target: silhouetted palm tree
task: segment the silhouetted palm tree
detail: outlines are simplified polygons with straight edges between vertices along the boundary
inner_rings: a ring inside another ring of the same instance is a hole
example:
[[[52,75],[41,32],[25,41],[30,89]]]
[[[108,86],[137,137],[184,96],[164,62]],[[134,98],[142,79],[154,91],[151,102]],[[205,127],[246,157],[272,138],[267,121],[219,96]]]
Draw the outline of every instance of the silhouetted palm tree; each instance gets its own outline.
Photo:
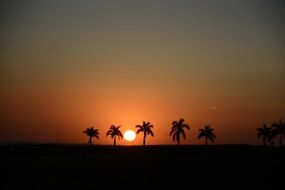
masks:
[[[207,125],[203,128],[205,129],[199,129],[200,133],[199,132],[198,139],[202,138],[200,137],[205,137],[205,145],[208,145],[208,139],[212,141],[213,142],[215,141],[213,140],[217,137],[216,136],[213,131],[214,131],[213,127],[212,129],[210,123],[209,125]]]
[[[272,127],[269,127],[265,124],[263,124],[263,127],[259,128],[257,128],[257,136],[258,138],[262,137],[263,139],[263,143],[265,147],[268,141],[269,142],[270,142],[272,138]]]
[[[119,128],[122,126],[117,126],[117,127],[114,125],[113,124],[107,132],[106,134],[106,138],[109,134],[113,140],[114,138],[114,146],[116,146],[116,137],[119,137],[117,138],[122,139],[123,136]]]
[[[139,128],[136,133],[139,134],[141,132],[143,132],[143,146],[145,146],[146,136],[150,134],[152,136],[154,136],[154,134],[151,128],[153,128],[153,124],[152,126],[150,122],[145,122],[144,120],[142,125],[136,125],[136,128]]]
[[[94,137],[98,139],[99,139],[99,130],[98,129],[94,129],[93,127],[89,128],[88,128],[84,131],[82,132],[89,136],[89,138],[88,142],[91,147],[92,144],[92,137]]]
[[[279,134],[279,143],[281,147],[282,145],[282,136],[285,136],[285,124],[281,119],[280,121],[272,124],[273,129],[272,132],[275,136]]]
[[[184,129],[185,128],[189,130],[190,128],[191,127],[183,122],[186,120],[182,119],[178,120],[180,121],[174,121],[172,122],[172,126],[170,134],[170,136],[173,136],[173,141],[177,141],[177,145],[180,145],[180,136],[182,133],[182,135],[185,140],[186,136]]]

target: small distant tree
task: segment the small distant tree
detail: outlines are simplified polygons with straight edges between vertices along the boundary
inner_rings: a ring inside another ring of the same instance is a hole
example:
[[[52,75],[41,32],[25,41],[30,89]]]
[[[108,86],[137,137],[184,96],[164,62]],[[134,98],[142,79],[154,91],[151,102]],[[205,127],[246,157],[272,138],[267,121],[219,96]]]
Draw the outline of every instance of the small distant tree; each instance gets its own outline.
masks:
[[[89,138],[88,142],[91,147],[92,144],[92,138],[94,137],[98,139],[99,139],[99,130],[98,129],[94,129],[93,127],[89,128],[88,128],[84,131],[82,132],[85,133],[88,137],[89,135]]]
[[[108,131],[107,130],[106,137],[110,135],[113,140],[114,138],[114,146],[116,146],[116,137],[119,137],[117,138],[122,139],[123,136],[119,128],[122,126],[117,126],[117,127],[114,125],[112,125]]]
[[[180,134],[185,140],[186,136],[184,129],[188,129],[189,131],[190,127],[190,126],[183,122],[185,121],[185,120],[181,118],[179,121],[174,121],[172,122],[172,126],[171,131],[169,135],[173,137],[173,141],[177,141],[177,145],[180,145]]]
[[[266,146],[268,141],[270,143],[272,139],[273,134],[272,133],[272,127],[269,127],[265,124],[263,124],[263,127],[257,128],[257,136],[258,138],[262,137],[263,139],[263,145]]]
[[[143,132],[143,146],[145,146],[146,142],[146,136],[149,135],[154,136],[154,134],[152,130],[153,126],[150,122],[146,122],[144,120],[142,125],[136,125],[136,128],[138,128],[137,132],[135,133],[140,134],[138,133]]]
[[[285,123],[281,120],[278,122],[276,122],[272,124],[272,134],[273,132],[274,136],[279,135],[279,145],[282,146],[282,137],[284,137],[285,135]]]
[[[215,130],[212,127],[211,129],[211,125],[206,125],[203,129],[199,129],[200,133],[199,132],[198,139],[199,139],[203,137],[205,137],[205,145],[208,145],[208,140],[212,141],[213,142],[215,141],[213,140],[217,137],[216,136],[213,131]]]

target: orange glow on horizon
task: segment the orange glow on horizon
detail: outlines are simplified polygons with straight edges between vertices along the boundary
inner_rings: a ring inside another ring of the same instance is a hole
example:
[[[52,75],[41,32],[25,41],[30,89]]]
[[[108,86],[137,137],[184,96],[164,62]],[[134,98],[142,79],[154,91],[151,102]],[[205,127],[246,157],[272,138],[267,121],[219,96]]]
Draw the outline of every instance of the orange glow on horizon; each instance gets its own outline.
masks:
[[[64,6],[52,1],[45,2],[44,6],[40,3],[25,2],[25,7],[22,4],[3,2],[5,10],[0,20],[3,29],[1,33],[0,80],[0,142],[73,143],[85,143],[88,137],[81,132],[91,126],[99,130],[100,139],[94,139],[94,144],[113,145],[112,138],[106,138],[106,133],[112,124],[121,125],[122,132],[130,129],[137,132],[136,126],[144,121],[149,122],[153,125],[154,137],[146,136],[146,145],[175,144],[169,135],[173,121],[183,118],[190,127],[186,132],[186,140],[181,140],[181,144],[204,144],[197,137],[199,130],[209,123],[214,128],[217,136],[215,144],[227,144],[238,143],[257,144],[256,129],[265,123],[270,124],[285,118],[285,82],[284,78],[285,64],[283,36],[284,27],[282,2],[277,10],[276,3],[266,2],[264,7],[254,1],[250,3],[237,1],[235,6],[222,2],[218,4],[209,0],[209,4],[189,1],[173,1],[173,7],[161,0],[155,3],[151,1],[141,1],[138,8],[138,3],[126,3],[111,1],[73,1]],[[139,133],[133,141],[119,140],[115,142],[120,145],[143,145],[143,134]],[[271,10],[276,6],[276,12]],[[200,14],[206,12],[210,14]]]

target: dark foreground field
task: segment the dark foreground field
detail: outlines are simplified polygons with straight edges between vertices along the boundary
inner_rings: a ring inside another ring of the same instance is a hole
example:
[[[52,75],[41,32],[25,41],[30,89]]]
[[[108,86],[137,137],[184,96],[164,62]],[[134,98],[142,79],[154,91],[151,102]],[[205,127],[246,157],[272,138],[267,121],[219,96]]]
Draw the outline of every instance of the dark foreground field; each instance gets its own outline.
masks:
[[[220,188],[233,189],[272,189],[284,186],[285,177],[285,149],[276,147],[266,147],[239,145],[203,146],[149,146],[144,148],[140,147],[125,147],[95,146],[91,147],[80,145],[4,145],[0,146],[1,157],[0,168],[0,190],[13,189],[112,189],[110,188],[122,189],[197,189],[198,186],[201,189],[209,188],[214,189]]]

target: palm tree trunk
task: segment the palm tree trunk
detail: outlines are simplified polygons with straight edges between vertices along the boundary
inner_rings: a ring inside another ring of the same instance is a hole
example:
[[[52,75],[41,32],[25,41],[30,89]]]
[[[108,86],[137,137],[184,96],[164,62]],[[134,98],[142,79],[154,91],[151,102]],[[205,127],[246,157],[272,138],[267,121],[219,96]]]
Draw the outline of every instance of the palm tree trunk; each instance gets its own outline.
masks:
[[[266,145],[266,136],[263,137],[263,143],[265,147]]]
[[[114,146],[116,146],[116,135],[114,138]]]
[[[144,133],[143,142],[143,146],[145,146],[146,133],[145,131]]]
[[[92,144],[92,136],[90,136],[89,138],[89,142],[88,140],[90,147]]]
[[[209,137],[205,136],[205,145],[208,145],[208,138]]]
[[[177,138],[177,144],[179,147],[180,143],[180,135],[178,133]]]

